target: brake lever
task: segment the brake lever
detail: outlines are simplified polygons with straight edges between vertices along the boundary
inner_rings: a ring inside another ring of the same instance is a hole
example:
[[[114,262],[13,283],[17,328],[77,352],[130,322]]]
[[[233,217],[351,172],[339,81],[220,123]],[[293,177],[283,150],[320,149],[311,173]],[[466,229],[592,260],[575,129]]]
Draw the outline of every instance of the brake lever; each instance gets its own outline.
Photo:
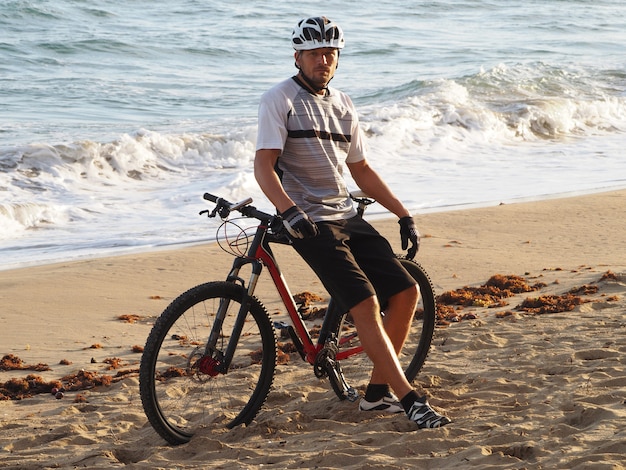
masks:
[[[215,218],[218,212],[219,208],[217,205],[212,211],[207,210],[209,209],[201,210],[199,213],[199,215],[209,214],[208,215],[207,217],[211,218]],[[228,208],[227,211],[226,216],[228,216]],[[222,214],[220,210],[220,215]]]

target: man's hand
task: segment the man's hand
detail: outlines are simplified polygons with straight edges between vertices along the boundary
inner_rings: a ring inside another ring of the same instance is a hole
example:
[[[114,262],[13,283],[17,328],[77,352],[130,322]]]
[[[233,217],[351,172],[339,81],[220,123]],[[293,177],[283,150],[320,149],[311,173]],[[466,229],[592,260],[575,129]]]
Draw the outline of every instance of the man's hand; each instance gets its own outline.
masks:
[[[317,225],[310,219],[306,213],[301,210],[298,206],[294,205],[281,214],[283,221],[283,223],[290,236],[295,239],[301,239],[316,237],[319,233]]]
[[[411,242],[411,246],[408,251],[406,258],[410,260],[414,258],[419,248],[420,239],[420,235],[411,216],[406,216],[399,219],[401,242],[401,246],[402,250],[407,249],[409,240]]]

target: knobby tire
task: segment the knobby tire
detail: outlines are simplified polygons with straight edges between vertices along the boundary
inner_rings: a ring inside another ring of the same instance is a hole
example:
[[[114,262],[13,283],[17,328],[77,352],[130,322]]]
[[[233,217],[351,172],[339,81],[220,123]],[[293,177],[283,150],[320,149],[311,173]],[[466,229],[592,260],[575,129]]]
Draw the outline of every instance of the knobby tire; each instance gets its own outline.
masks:
[[[204,356],[205,346],[215,319],[215,313],[222,299],[230,302],[216,349],[224,353],[232,331],[233,323],[246,293],[242,286],[229,282],[210,282],[195,287],[182,294],[169,305],[155,323],[145,345],[140,366],[140,394],[145,413],[154,429],[168,442],[175,445],[188,442],[197,431],[206,427],[232,427],[252,421],[265,401],[273,381],[276,359],[276,336],[266,309],[256,298],[252,298],[244,327],[239,339],[233,360],[228,371],[214,376],[201,371],[197,361]]]

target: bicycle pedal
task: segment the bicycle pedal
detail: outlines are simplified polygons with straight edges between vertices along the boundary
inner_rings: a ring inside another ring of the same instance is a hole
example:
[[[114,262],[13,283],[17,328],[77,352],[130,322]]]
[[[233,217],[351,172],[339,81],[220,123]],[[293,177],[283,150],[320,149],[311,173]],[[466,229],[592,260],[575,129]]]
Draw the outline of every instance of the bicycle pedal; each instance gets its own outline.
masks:
[[[355,402],[360,396],[358,390],[353,387],[349,387],[347,391],[345,393],[346,399],[350,402]]]
[[[289,326],[286,322],[282,321],[275,321],[273,324],[274,328],[280,332],[279,336],[284,339],[286,338],[290,338]]]
[[[287,329],[289,326],[286,322],[282,321],[274,321],[273,324],[274,328],[280,330]]]

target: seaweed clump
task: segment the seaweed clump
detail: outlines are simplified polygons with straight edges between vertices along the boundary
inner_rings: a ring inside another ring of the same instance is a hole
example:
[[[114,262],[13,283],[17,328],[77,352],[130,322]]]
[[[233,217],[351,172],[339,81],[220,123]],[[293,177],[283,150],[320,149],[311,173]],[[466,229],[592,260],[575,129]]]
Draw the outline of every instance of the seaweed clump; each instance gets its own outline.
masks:
[[[64,376],[61,380],[65,385],[65,389],[69,391],[77,391],[89,389],[99,386],[108,386],[115,381],[112,376],[105,374],[100,374],[93,372],[82,370],[77,373]]]
[[[526,313],[539,314],[558,313],[572,311],[577,306],[592,301],[583,299],[580,295],[592,295],[598,293],[599,289],[597,285],[584,284],[584,285],[570,289],[569,291],[561,295],[545,295],[535,298],[527,298],[515,309]]]
[[[325,317],[326,309],[325,307],[320,308],[313,306],[314,303],[323,301],[324,299],[318,295],[307,291],[293,295],[293,298],[298,307],[298,311],[304,320],[312,320]]]
[[[507,275],[495,274],[484,285],[477,287],[465,287],[452,291],[443,292],[437,299],[438,304],[451,305],[489,307],[497,307],[507,305],[503,300],[517,294],[539,290],[547,285],[544,283],[537,283],[533,285],[529,285],[524,278],[516,275]]]
[[[527,298],[515,309],[528,313],[538,314],[557,313],[571,311],[577,306],[589,301],[584,301],[581,297],[570,292],[562,295],[545,295],[535,298]]]
[[[484,285],[477,287],[468,287],[446,292],[437,297],[437,324],[443,326],[466,319],[477,318],[473,313],[459,313],[466,307],[479,307],[488,308],[503,307],[508,305],[506,299],[517,294],[537,291],[547,286],[541,282],[530,285],[520,276],[495,274]],[[598,284],[592,283],[573,288],[561,295],[544,295],[526,298],[515,310],[531,314],[546,314],[572,311],[576,306],[592,301],[581,297],[597,294],[599,290]],[[617,275],[609,271],[601,277],[600,281],[615,280]],[[495,314],[500,318],[513,315],[513,311],[509,310]]]
[[[481,307],[494,308],[509,305],[505,299],[521,293],[536,291],[547,285],[540,282],[530,285],[522,276],[494,274],[485,284],[478,287],[465,287],[452,291],[445,292],[437,297],[437,324],[444,325],[466,319],[473,319],[477,317],[469,312],[460,316],[459,311],[466,307]]]
[[[0,384],[0,400],[21,400],[25,398],[29,398],[37,394],[46,393],[50,393],[52,389],[61,386],[61,382],[56,380],[49,382],[44,381],[40,376],[30,374],[23,378],[14,378]]]
[[[5,400],[21,400],[26,398],[30,398],[38,394],[45,393],[50,393],[55,389],[61,389],[64,391],[78,391],[90,389],[100,386],[108,386],[123,379],[127,376],[139,372],[135,369],[119,370],[115,376],[82,370],[77,373],[64,376],[59,380],[46,381],[41,377],[36,375],[30,374],[23,378],[13,378],[3,383],[0,383],[0,401]],[[22,370],[28,368],[19,357],[8,355],[2,359],[2,368],[10,364],[12,369],[7,369],[3,368],[2,370]],[[46,365],[46,368],[36,369],[39,370],[50,370]],[[118,361],[115,366],[119,366]]]
[[[33,365],[24,364],[22,359],[12,354],[6,354],[0,361],[0,370],[5,371],[22,370],[45,371],[51,370],[47,364],[40,363]]]

